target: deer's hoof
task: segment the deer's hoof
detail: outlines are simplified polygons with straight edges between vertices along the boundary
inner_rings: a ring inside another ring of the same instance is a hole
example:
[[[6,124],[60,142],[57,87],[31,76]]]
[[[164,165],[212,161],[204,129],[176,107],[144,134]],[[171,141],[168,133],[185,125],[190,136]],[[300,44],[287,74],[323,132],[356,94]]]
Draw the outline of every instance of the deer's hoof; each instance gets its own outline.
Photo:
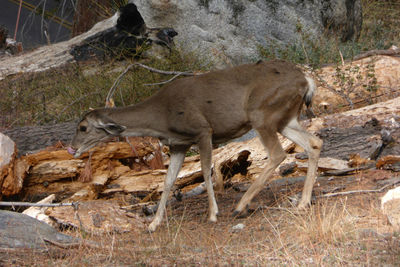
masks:
[[[305,210],[309,208],[310,204],[310,202],[304,201],[300,201],[300,202],[297,207],[299,210]]]
[[[249,216],[251,212],[252,211],[248,208],[248,204],[246,207],[246,208],[241,211],[237,210],[234,210],[232,214],[233,217],[238,218],[244,218]]]
[[[217,222],[217,216],[215,215],[211,216],[210,215],[209,220],[210,222],[215,223]]]
[[[152,222],[148,227],[148,231],[152,233],[153,232],[155,232],[158,226],[158,223]]]

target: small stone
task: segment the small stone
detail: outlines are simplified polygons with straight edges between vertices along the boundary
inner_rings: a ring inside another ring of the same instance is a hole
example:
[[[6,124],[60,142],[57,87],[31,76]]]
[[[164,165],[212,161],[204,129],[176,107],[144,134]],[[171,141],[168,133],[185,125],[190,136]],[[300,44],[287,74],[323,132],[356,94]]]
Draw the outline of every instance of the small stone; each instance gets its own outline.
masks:
[[[232,231],[235,232],[243,230],[245,227],[245,225],[241,223],[238,224],[232,227]]]
[[[290,174],[294,172],[295,172],[297,166],[296,162],[290,162],[292,163],[285,164],[279,167],[279,172],[281,176],[285,176]]]

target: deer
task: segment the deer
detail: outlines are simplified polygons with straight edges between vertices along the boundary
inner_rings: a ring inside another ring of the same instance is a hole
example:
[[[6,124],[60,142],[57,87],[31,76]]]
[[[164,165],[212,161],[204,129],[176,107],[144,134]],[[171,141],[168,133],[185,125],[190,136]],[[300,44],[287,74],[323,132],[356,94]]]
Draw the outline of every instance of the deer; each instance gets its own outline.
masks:
[[[251,129],[256,131],[268,155],[266,166],[242,197],[233,212],[234,216],[245,216],[251,201],[262,189],[273,172],[287,156],[277,136],[278,132],[303,148],[308,153],[308,168],[301,199],[298,204],[298,209],[306,209],[311,203],[312,190],[316,179],[318,162],[322,144],[321,139],[309,133],[300,125],[299,118],[303,105],[310,106],[316,89],[315,81],[294,64],[280,60],[271,60],[241,65],[221,70],[212,71],[204,74],[177,79],[163,86],[159,91],[140,103],[124,107],[94,109],[86,113],[77,125],[76,133],[68,150],[76,159],[95,145],[112,137],[141,136],[151,136],[159,138],[162,144],[169,146],[170,159],[163,190],[156,213],[147,230],[154,232],[161,223],[165,212],[168,197],[183,164],[186,152],[194,143],[199,149],[201,167],[208,196],[209,208],[208,221],[217,222],[218,209],[212,181],[212,145],[224,143],[241,136]]]

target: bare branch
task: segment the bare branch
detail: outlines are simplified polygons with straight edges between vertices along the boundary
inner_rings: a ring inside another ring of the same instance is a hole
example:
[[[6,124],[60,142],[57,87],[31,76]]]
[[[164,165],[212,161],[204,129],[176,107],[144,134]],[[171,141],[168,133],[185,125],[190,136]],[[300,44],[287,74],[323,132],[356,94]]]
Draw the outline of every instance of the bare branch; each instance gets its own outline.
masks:
[[[116,88],[119,84],[124,75],[135,65],[131,64],[125,69],[123,73],[122,72],[114,82],[107,95],[106,100],[106,106],[107,108],[107,103],[110,103],[110,99],[111,99],[114,93]]]
[[[0,201],[0,206],[9,206],[13,207],[14,206],[21,206],[40,207],[56,207],[67,206],[71,206],[75,207],[78,203],[40,203],[22,202],[4,202]]]
[[[188,72],[170,71],[165,71],[153,68],[143,64],[139,63],[135,63],[131,64],[134,66],[138,66],[146,69],[152,72],[168,75],[175,75],[179,74],[185,76],[190,76],[201,75],[201,73]]]
[[[351,108],[352,109],[354,109],[354,104],[353,102],[348,95],[347,95],[341,90],[339,91],[334,88],[327,83],[319,74],[315,73],[316,78],[322,83],[324,84],[324,85],[327,89],[335,94],[339,95],[341,97],[346,100]]]
[[[382,50],[374,50],[368,51],[359,55],[354,57],[353,60],[354,61],[362,59],[368,57],[377,55],[381,55],[394,56],[400,55],[400,49],[398,48],[390,48],[392,49]]]
[[[146,86],[160,85],[168,83],[172,81],[178,77],[182,75],[182,74],[179,73],[175,75],[170,79],[162,82],[147,84],[143,84]]]
[[[169,82],[173,80],[179,76],[190,76],[201,75],[202,73],[187,72],[171,71],[165,71],[153,68],[143,64],[139,63],[134,63],[130,65],[118,76],[118,77],[113,84],[108,93],[106,99],[106,106],[107,108],[107,103],[110,103],[110,101],[114,93],[120,82],[127,72],[133,67],[140,67],[148,70],[152,72],[168,75],[176,75],[173,77],[169,80],[164,82],[153,84],[147,84],[145,85],[150,85],[163,84]]]
[[[378,189],[364,190],[355,190],[340,192],[332,193],[328,193],[323,195],[317,196],[320,198],[330,197],[348,195],[353,194],[370,193],[379,193],[381,192],[388,187],[394,185],[393,183],[390,183]]]

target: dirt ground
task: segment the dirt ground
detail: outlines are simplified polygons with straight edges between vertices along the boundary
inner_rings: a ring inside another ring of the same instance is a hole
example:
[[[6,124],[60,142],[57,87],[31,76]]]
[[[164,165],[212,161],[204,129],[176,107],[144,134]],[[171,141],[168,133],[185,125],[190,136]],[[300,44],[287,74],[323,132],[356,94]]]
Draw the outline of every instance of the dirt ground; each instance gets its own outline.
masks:
[[[232,218],[232,210],[242,196],[246,184],[242,183],[230,186],[216,196],[220,211],[219,221],[214,224],[207,221],[208,202],[206,193],[177,202],[173,202],[167,209],[168,216],[156,233],[150,233],[143,227],[124,233],[116,233],[99,236],[91,235],[75,230],[65,230],[68,234],[80,237],[85,241],[70,248],[62,248],[52,245],[46,251],[20,250],[0,250],[0,266],[185,266],[322,266],[342,265],[351,266],[400,266],[400,243],[399,234],[388,222],[386,216],[380,211],[380,197],[385,193],[358,193],[327,198],[320,195],[330,192],[373,189],[380,188],[379,183],[388,179],[398,177],[397,173],[381,170],[367,170],[348,176],[323,177],[315,186],[313,204],[309,210],[300,213],[289,200],[301,191],[303,183],[286,186],[266,188],[255,198],[251,206],[252,214],[245,218]],[[151,220],[151,216],[147,217],[140,211],[136,211],[143,217],[145,227]]]

